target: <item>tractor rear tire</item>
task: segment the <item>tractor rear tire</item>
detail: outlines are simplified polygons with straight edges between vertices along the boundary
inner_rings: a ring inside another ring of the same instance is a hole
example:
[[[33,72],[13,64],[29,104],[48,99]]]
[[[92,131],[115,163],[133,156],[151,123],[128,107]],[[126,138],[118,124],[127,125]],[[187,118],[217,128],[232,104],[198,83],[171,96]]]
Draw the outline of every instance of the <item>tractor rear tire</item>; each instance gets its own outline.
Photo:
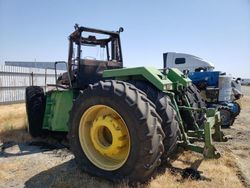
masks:
[[[76,163],[80,169],[94,175],[103,177],[113,181],[127,180],[131,182],[145,182],[152,174],[161,162],[160,158],[164,150],[163,142],[164,134],[161,128],[161,119],[156,112],[154,104],[147,98],[145,94],[131,84],[121,81],[109,80],[111,81],[101,81],[90,86],[80,94],[74,103],[70,113],[69,126],[69,135],[70,147],[75,157]],[[116,121],[123,122],[118,130],[123,130],[126,144],[116,150],[112,153],[107,152],[108,148],[113,148],[113,143],[115,143],[115,134],[113,134],[111,128],[109,136],[105,136],[104,131],[94,137],[96,123],[100,121],[101,126],[109,127],[109,124],[104,125],[107,118],[115,122]],[[100,142],[104,137],[108,137],[105,142],[111,144],[107,147],[99,147]],[[123,156],[124,152],[128,152],[127,157],[122,157],[116,158],[116,155]]]
[[[162,123],[161,125],[163,130],[165,134],[165,138],[163,141],[165,150],[162,156],[162,162],[166,162],[169,157],[176,151],[177,147],[177,142],[179,138],[179,136],[178,136],[180,132],[179,125],[176,112],[170,99],[167,95],[160,91],[155,88],[151,83],[144,81],[139,81],[133,80],[129,82],[134,85],[139,89],[146,93],[147,97],[155,104],[157,112],[162,119]]]
[[[44,92],[42,88],[38,86],[30,86],[28,87],[27,87],[25,92],[26,102],[26,111],[28,119],[28,131],[32,137],[37,137],[42,136],[46,134],[46,131],[42,129],[43,123],[43,119],[45,110],[46,98],[44,94]]]

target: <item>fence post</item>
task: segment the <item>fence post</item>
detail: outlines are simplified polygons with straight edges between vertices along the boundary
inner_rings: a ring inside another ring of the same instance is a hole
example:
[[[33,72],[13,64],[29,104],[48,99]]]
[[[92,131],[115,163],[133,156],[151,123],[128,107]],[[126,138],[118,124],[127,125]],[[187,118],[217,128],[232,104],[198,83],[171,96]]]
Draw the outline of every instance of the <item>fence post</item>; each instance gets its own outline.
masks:
[[[33,80],[34,74],[35,73],[31,72],[31,86],[33,86]]]
[[[47,85],[47,68],[45,68],[45,91],[46,93]]]

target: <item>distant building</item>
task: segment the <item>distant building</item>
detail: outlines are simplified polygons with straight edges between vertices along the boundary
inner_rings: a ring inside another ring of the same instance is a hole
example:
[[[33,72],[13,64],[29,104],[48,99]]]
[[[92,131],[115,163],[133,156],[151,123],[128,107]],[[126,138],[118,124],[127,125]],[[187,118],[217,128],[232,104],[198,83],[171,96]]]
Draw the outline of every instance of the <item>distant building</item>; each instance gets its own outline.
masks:
[[[19,61],[5,61],[5,65],[10,66],[26,67],[33,68],[52,69],[54,69],[54,62],[35,62]],[[64,64],[58,64],[57,66],[57,70],[66,70],[66,65]]]

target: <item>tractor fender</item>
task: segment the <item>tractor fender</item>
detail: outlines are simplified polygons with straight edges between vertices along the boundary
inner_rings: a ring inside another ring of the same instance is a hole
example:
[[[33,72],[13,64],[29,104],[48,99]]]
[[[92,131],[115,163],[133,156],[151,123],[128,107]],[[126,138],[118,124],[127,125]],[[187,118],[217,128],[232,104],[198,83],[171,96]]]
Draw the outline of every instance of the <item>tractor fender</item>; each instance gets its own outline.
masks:
[[[106,79],[110,78],[118,80],[146,80],[156,87],[158,89],[161,91],[168,90],[172,90],[173,88],[172,84],[173,85],[171,80],[167,78],[167,76],[161,73],[160,70],[157,69],[152,67],[138,67],[134,68],[124,68],[120,69],[104,70],[103,73],[102,77]]]

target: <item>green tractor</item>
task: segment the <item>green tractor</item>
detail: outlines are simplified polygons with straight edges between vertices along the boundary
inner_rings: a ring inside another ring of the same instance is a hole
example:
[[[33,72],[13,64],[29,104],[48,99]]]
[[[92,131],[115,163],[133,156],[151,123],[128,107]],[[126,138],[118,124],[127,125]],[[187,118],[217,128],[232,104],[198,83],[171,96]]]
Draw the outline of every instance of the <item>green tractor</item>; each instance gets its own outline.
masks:
[[[28,131],[33,137],[42,136],[50,132],[62,132],[67,133],[71,150],[75,156],[75,160],[79,168],[91,174],[115,181],[120,180],[137,181],[144,182],[149,178],[159,165],[167,161],[170,156],[175,153],[178,146],[201,153],[207,158],[218,158],[219,154],[212,144],[212,139],[218,141],[226,141],[220,129],[220,118],[215,109],[202,108],[199,94],[193,87],[190,79],[177,69],[169,69],[165,67],[161,70],[150,67],[124,68],[123,63],[120,36],[121,28],[116,32],[76,26],[75,30],[69,37],[69,51],[67,67],[68,71],[57,79],[53,89],[45,93],[41,87],[37,86],[26,87],[26,108],[28,116]],[[101,59],[88,55],[96,48],[99,49]],[[194,141],[205,141],[204,146],[194,145]],[[215,131],[212,135],[211,131],[214,126]]]

